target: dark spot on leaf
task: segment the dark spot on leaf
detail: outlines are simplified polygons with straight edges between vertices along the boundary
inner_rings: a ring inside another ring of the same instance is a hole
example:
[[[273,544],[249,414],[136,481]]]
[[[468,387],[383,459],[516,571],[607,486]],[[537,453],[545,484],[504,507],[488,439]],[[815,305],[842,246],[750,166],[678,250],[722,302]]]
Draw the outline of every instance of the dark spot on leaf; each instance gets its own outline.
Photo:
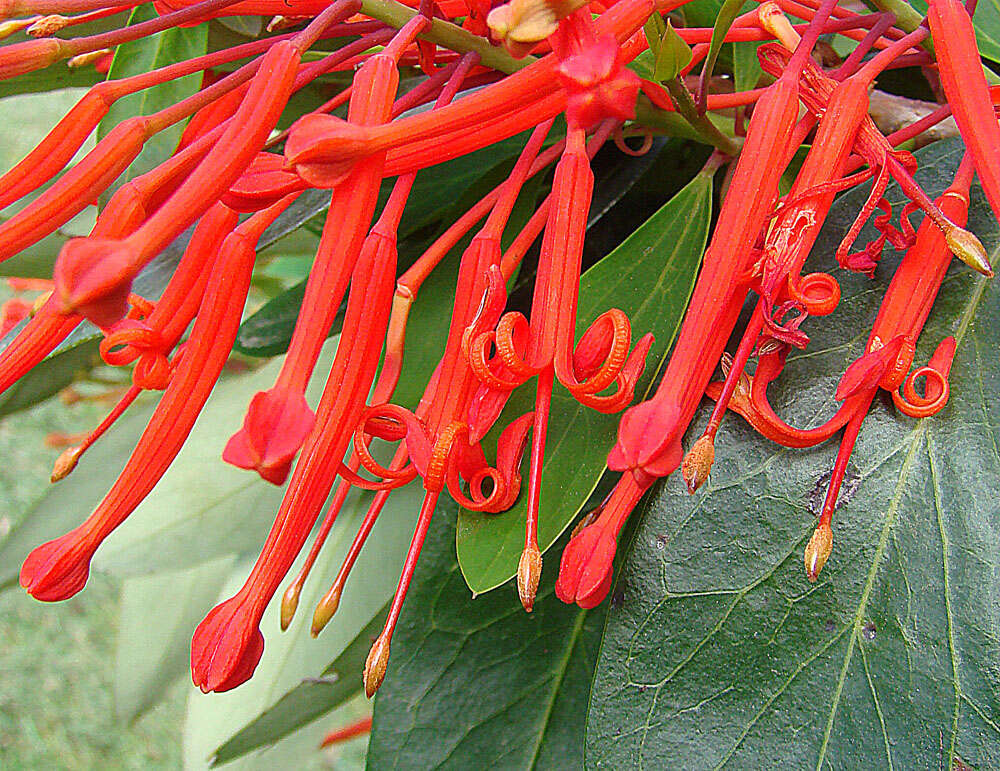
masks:
[[[825,625],[825,631],[828,633],[833,633],[836,628],[836,624],[833,619],[829,619]]]
[[[871,641],[875,640],[877,634],[876,625],[872,622],[868,622],[862,629],[862,635],[865,640]]]
[[[809,495],[809,509],[814,515],[819,518],[832,476],[832,469],[820,476]],[[838,497],[837,506],[846,505],[857,491],[861,482],[860,476],[849,468],[845,474]]]
[[[638,692],[643,693],[647,690],[648,685],[639,685],[637,688]]]
[[[666,535],[660,535],[656,536],[654,540],[654,545],[657,550],[661,550],[665,549],[668,539]]]
[[[625,595],[624,589],[617,589],[612,595],[610,603],[612,608],[617,609],[622,607],[624,603]]]

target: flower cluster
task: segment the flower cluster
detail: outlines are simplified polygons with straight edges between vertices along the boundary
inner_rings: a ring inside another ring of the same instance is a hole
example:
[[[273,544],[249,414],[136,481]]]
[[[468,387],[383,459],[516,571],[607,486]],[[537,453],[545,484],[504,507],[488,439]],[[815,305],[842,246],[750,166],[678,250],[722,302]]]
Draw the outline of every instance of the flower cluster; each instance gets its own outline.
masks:
[[[767,41],[758,54],[770,84],[742,93],[703,93],[702,108],[752,113],[736,142],[707,121],[675,73],[668,86],[638,76],[628,62],[666,41],[641,32],[649,19],[680,7],[684,0],[515,0],[503,5],[477,0],[422,0],[416,9],[388,0],[163,0],[153,20],[90,36],[57,39],[53,33],[127,8],[100,0],[20,0],[0,33],[35,37],[0,48],[0,77],[12,78],[59,62],[105,68],[114,47],[150,34],[220,16],[282,14],[272,25],[278,34],[93,87],[29,156],[0,178],[0,206],[7,206],[53,182],[0,226],[0,259],[18,254],[58,228],[108,190],[155,134],[186,119],[182,140],[168,161],[118,187],[100,210],[93,232],[64,245],[43,303],[5,308],[5,328],[30,315],[0,357],[0,389],[6,389],[42,360],[85,319],[100,327],[104,362],[132,368],[132,385],[102,424],[59,459],[52,479],[61,479],[144,389],[164,392],[121,477],[90,517],[68,534],[36,548],[21,567],[20,583],[38,600],[64,600],[84,588],[94,551],[149,493],[178,454],[228,357],[244,310],[261,234],[307,189],[329,190],[330,206],[287,356],[273,387],[254,396],[222,459],[287,489],[256,564],[239,592],[213,609],[193,634],[193,681],[205,691],[226,691],[250,678],[264,650],[260,619],[319,521],[315,543],[282,599],[282,626],[288,626],[311,567],[351,487],[377,491],[337,578],[313,613],[314,634],[333,617],[353,564],[392,490],[420,479],[425,497],[384,630],[371,649],[363,678],[370,696],[384,678],[392,637],[436,504],[443,493],[472,511],[500,512],[520,495],[522,456],[527,455],[525,543],[516,581],[522,604],[531,611],[543,565],[537,533],[547,427],[556,382],[584,406],[614,414],[631,404],[653,338],[635,340],[628,316],[610,308],[577,337],[576,322],[581,261],[593,187],[592,156],[626,129],[649,132],[636,113],[679,112],[707,142],[722,147],[709,162],[713,169],[733,160],[731,179],[672,358],[653,397],[625,411],[607,465],[622,476],[606,501],[580,524],[562,555],[556,591],[562,600],[593,608],[608,594],[617,539],[632,509],[655,481],[679,468],[692,494],[708,478],[722,416],[732,409],[769,439],[791,447],[811,446],[845,429],[822,517],[804,556],[811,581],[832,553],[831,519],[851,448],[876,392],[885,388],[906,416],[931,416],[946,403],[954,339],[945,339],[928,364],[910,372],[916,343],[952,255],[991,276],[983,246],[963,227],[972,175],[978,173],[995,212],[1000,213],[1000,132],[967,10],[956,0],[931,0],[926,26],[902,31],[889,13],[860,14],[835,7],[837,0],[767,2],[723,30],[727,41]],[[868,339],[866,353],[846,370],[836,393],[842,408],[822,426],[802,431],[783,422],[768,402],[767,387],[781,372],[789,350],[809,344],[801,322],[835,311],[841,290],[830,274],[801,272],[837,192],[869,180],[873,189],[836,254],[842,268],[872,274],[886,242],[906,251]],[[523,133],[530,134],[509,175],[400,274],[396,238],[417,171]],[[443,354],[415,411],[392,402],[401,373],[409,312],[425,279],[466,235]],[[869,86],[887,68],[936,62],[920,44],[933,34],[946,105],[928,118],[886,137],[868,115]],[[897,146],[952,113],[970,150],[948,192],[933,202],[914,181],[915,160]],[[63,171],[116,100],[194,72],[204,74],[202,89],[165,109],[121,122],[78,162]],[[292,94],[332,71],[354,72],[349,88],[275,135]],[[133,292],[133,280],[149,262],[193,225],[185,252],[163,296],[154,303]],[[508,281],[537,237],[542,237],[530,314],[506,310]],[[304,396],[323,342],[346,297],[342,338],[316,408]],[[550,191],[524,226],[512,234],[508,224],[523,185],[555,161]],[[820,36],[835,33],[857,42],[849,58],[826,70],[811,55]],[[673,33],[693,48],[681,77],[708,55],[713,29],[683,28]],[[717,403],[707,427],[685,456],[682,440],[705,393]],[[533,380],[535,409],[497,427],[512,392]],[[883,194],[892,178],[910,198],[898,229]],[[784,197],[777,186],[798,147],[811,136],[810,149]],[[734,355],[723,350],[750,295],[756,304]],[[852,253],[860,228],[877,211],[878,239]],[[398,444],[387,466],[372,457],[375,438]],[[419,85],[400,93],[402,67],[422,69]],[[500,437],[491,461],[482,442],[495,427]],[[395,177],[389,200],[378,208],[380,186]],[[333,42],[332,53],[304,56],[320,41]],[[907,217],[918,208],[927,215],[916,232]],[[710,382],[721,362],[724,380]]]

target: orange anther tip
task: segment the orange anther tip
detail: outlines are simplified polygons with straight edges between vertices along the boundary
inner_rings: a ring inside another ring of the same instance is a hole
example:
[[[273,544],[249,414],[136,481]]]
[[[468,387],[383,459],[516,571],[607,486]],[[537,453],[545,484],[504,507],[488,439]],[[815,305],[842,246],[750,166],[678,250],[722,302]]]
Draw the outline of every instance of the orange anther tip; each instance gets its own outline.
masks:
[[[50,478],[52,483],[57,482],[64,478],[72,472],[77,465],[83,450],[82,446],[75,446],[66,449],[56,460]]]
[[[975,235],[964,229],[956,226],[946,231],[945,238],[948,247],[954,255],[978,272],[988,277],[992,277],[994,273],[983,245]]]
[[[70,69],[74,69],[86,66],[94,63],[106,56],[113,53],[113,49],[102,49],[85,53],[73,57],[67,60],[67,65]]]
[[[517,576],[517,585],[520,601],[527,612],[532,612],[536,596],[542,568],[542,556],[536,544],[531,544],[524,549],[520,558]]]
[[[314,612],[311,628],[311,634],[314,638],[323,630],[338,609],[342,591],[341,587],[334,585],[319,602]]]
[[[708,478],[715,458],[714,438],[707,434],[699,438],[684,458],[681,467],[682,476],[688,488],[689,493],[693,494]]]
[[[815,583],[819,574],[826,563],[832,551],[833,539],[832,529],[829,524],[820,524],[815,530],[805,550],[804,559],[808,580]]]
[[[70,23],[70,19],[64,16],[57,14],[53,14],[41,18],[36,21],[26,30],[27,34],[33,37],[47,37],[52,35],[66,27]]]
[[[363,677],[366,696],[370,699],[381,685],[385,677],[390,651],[390,640],[384,631],[372,646],[366,661]]]
[[[292,620],[297,609],[302,585],[297,581],[288,586],[283,595],[280,610],[280,627],[282,631],[286,631]]]

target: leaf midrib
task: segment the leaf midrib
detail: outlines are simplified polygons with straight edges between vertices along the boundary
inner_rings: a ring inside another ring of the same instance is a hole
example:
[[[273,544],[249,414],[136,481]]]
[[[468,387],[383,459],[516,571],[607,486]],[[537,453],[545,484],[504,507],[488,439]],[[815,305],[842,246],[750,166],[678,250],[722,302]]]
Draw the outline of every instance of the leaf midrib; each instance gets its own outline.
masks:
[[[922,419],[910,435],[911,445],[906,457],[890,504],[868,576],[851,626],[853,630],[838,681],[834,691],[832,704],[815,768],[820,771],[824,762],[847,674],[853,655],[859,629],[873,589],[878,570],[885,553],[890,532],[895,524],[903,492],[909,477],[920,443],[927,433],[927,423]],[[986,277],[979,277],[973,292],[966,305],[955,334],[956,344],[960,345],[967,333],[975,312],[981,302],[986,286]],[[954,641],[951,635],[951,619],[949,606],[949,644],[953,645]]]

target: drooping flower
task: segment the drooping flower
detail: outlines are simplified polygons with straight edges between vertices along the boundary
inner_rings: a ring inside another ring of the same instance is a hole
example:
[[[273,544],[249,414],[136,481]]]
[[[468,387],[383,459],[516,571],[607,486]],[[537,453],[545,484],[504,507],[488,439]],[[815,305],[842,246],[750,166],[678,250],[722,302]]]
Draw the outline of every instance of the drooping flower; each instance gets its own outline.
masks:
[[[192,644],[192,677],[203,690],[227,691],[250,677],[264,650],[260,619],[338,484],[303,569],[283,594],[282,627],[290,623],[304,582],[352,486],[377,491],[340,571],[312,617],[314,635],[332,619],[357,556],[392,490],[420,477],[424,498],[386,623],[369,654],[363,681],[370,695],[385,675],[392,638],[437,502],[445,493],[473,511],[504,511],[518,498],[527,454],[527,518],[516,587],[527,611],[532,609],[543,563],[537,537],[546,439],[555,388],[564,388],[581,404],[610,414],[632,402],[651,342],[613,307],[577,336],[577,295],[594,178],[590,160],[607,140],[646,116],[655,127],[679,118],[670,93],[627,67],[648,45],[639,31],[650,15],[678,8],[681,0],[620,0],[609,5],[525,0],[494,8],[480,0],[421,3],[418,9],[370,7],[355,0],[219,0],[159,2],[160,18],[98,35],[68,39],[46,37],[113,10],[100,0],[19,0],[37,39],[0,48],[0,77],[29,72],[61,59],[105,66],[114,47],[172,27],[240,13],[281,14],[272,26],[303,28],[93,87],[27,158],[0,179],[0,206],[52,184],[0,226],[0,259],[27,249],[108,190],[156,132],[187,120],[178,148],[163,164],[121,186],[101,210],[90,236],[70,241],[59,257],[48,296],[0,354],[0,390],[10,386],[87,319],[101,327],[103,361],[132,368],[132,381],[104,421],[63,454],[52,475],[62,479],[145,389],[165,392],[124,473],[90,518],[66,535],[35,550],[22,568],[22,584],[42,600],[64,599],[82,588],[94,550],[154,486],[183,444],[228,355],[240,320],[260,235],[306,190],[328,190],[331,204],[287,358],[273,387],[253,397],[223,459],[289,488],[247,583],[201,622]],[[653,398],[625,412],[608,466],[623,473],[611,496],[572,537],[562,556],[556,594],[588,608],[601,602],[609,590],[618,535],[644,492],[679,466],[692,490],[708,479],[720,417],[731,408],[772,439],[796,446],[815,444],[847,426],[830,491],[830,511],[864,412],[878,388],[890,389],[901,412],[921,417],[943,406],[954,342],[945,340],[927,365],[907,376],[917,338],[947,261],[940,242],[985,273],[991,270],[977,241],[963,227],[971,160],[947,196],[932,202],[915,183],[913,157],[901,152],[887,139],[867,116],[867,85],[884,67],[930,61],[916,46],[926,32],[901,33],[890,14],[846,12],[827,0],[816,9],[785,1],[780,7],[808,21],[796,29],[770,4],[737,19],[726,40],[763,41],[762,62],[777,82],[739,94],[707,94],[707,109],[754,109],[674,355]],[[803,432],[783,422],[767,403],[767,386],[781,374],[790,345],[807,345],[804,319],[833,312],[840,290],[830,277],[801,271],[835,193],[873,176],[876,184],[839,254],[845,266],[871,271],[883,243],[915,244],[889,291],[865,353],[845,374],[838,392],[844,404],[825,426]],[[398,277],[396,237],[418,171],[522,133],[531,133],[508,176],[454,223]],[[423,282],[466,235],[443,353],[414,410],[391,403],[402,369],[409,314]],[[118,99],[197,72],[203,87],[185,100],[115,126],[79,163],[62,171]],[[988,122],[982,89],[960,98],[950,83],[971,67],[967,36],[943,47],[942,74],[960,125]],[[159,301],[136,295],[132,280],[156,255],[197,222],[183,258]],[[334,70],[351,79],[325,104],[276,133],[292,93]],[[348,304],[335,363],[314,412],[304,389],[344,296]],[[538,236],[542,237],[530,313],[508,310],[507,283]],[[890,226],[883,192],[891,176],[929,217],[920,230]],[[551,189],[518,233],[507,232],[523,186],[556,160]],[[836,32],[861,42],[844,63],[828,72],[809,59],[818,35]],[[682,463],[682,438],[705,390],[719,402],[708,429]],[[825,514],[805,554],[812,579],[832,552],[831,518]],[[814,144],[788,196],[778,199],[778,178],[815,126]],[[535,409],[497,426],[512,390],[534,379]],[[760,296],[734,360],[722,353],[750,291]],[[857,254],[848,253],[861,224],[879,208],[880,239]],[[712,28],[679,30],[696,47],[691,66],[707,53]],[[427,77],[400,96],[400,67],[419,67]],[[377,463],[370,446],[374,438],[398,444],[389,464]],[[952,2],[933,0],[931,27],[960,13]],[[315,42],[337,39],[333,52],[305,59]],[[707,384],[720,359],[729,374],[724,384]],[[482,444],[494,427],[499,437],[495,457]],[[495,42],[520,56],[533,49],[538,60],[517,61]],[[727,159],[716,154],[702,173],[711,174]],[[380,193],[388,177],[398,177],[380,208]],[[919,261],[934,262],[927,276],[914,271]],[[972,147],[977,165],[993,151]],[[346,103],[346,119],[331,114]]]

